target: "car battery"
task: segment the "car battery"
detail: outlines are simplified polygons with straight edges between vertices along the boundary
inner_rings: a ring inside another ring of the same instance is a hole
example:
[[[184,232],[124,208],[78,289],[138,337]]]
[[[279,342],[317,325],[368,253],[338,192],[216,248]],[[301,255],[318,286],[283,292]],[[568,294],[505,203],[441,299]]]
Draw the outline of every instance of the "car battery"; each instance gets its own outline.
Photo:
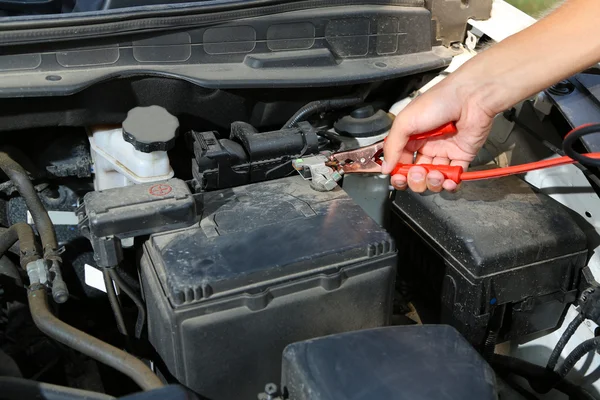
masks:
[[[518,177],[512,176],[498,179],[466,182],[457,193],[419,194],[408,192],[398,192],[393,203],[394,211],[398,218],[393,224],[394,236],[399,246],[399,285],[406,299],[422,310],[423,323],[441,322],[455,326],[474,346],[482,346],[488,337],[501,341],[521,338],[534,333],[555,328],[561,322],[568,304],[576,300],[582,268],[587,263],[587,238],[567,209],[547,195],[538,192]]]
[[[141,263],[143,289],[148,311],[148,338],[173,376],[182,383],[202,395],[214,400],[238,398],[254,399],[267,383],[280,381],[282,351],[290,343],[341,332],[384,326],[390,322],[396,267],[396,249],[391,237],[339,188],[327,193],[311,190],[309,182],[296,176],[278,180],[204,193],[204,215],[198,226],[176,231],[152,235],[145,245]]]

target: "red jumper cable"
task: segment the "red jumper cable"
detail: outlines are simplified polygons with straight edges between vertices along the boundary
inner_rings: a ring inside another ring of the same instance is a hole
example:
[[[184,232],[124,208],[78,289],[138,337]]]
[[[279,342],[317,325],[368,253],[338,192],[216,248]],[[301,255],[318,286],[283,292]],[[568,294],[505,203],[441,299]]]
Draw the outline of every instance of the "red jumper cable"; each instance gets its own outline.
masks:
[[[450,179],[457,183],[464,181],[490,179],[523,173],[535,170],[576,163],[578,161],[568,156],[561,157],[518,165],[481,171],[469,171],[465,172],[461,166],[438,165],[428,164],[397,164],[391,175],[401,174],[406,176],[410,168],[417,166],[424,168],[427,172],[438,171],[442,173],[446,179]],[[330,166],[340,169],[345,173],[381,173],[381,168],[384,140],[372,145],[344,152],[335,153],[330,156]],[[420,140],[455,134],[458,132],[454,123],[449,123],[439,128],[428,132],[410,136],[409,140]],[[600,152],[595,153],[587,153],[582,155],[590,158],[600,160]],[[569,134],[584,127],[582,126],[572,130]]]

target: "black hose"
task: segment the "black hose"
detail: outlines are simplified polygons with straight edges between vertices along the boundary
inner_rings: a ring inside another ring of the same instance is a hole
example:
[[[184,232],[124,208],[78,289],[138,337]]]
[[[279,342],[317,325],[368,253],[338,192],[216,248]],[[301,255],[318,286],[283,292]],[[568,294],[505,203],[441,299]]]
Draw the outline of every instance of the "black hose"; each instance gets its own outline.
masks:
[[[114,400],[115,398],[105,394],[50,384],[21,378],[1,376],[0,379],[0,395],[2,399],[9,400],[37,399],[50,400]]]
[[[122,335],[127,336],[127,331],[122,312],[115,290],[114,285],[109,272],[108,269],[104,268],[103,273],[104,282],[110,305],[114,314],[118,330]]]
[[[140,284],[138,278],[133,276],[126,271],[130,269],[128,264],[124,261],[115,267],[118,275],[124,280],[126,284],[137,292],[141,290]]]
[[[563,141],[563,149],[566,155],[584,165],[600,168],[600,159],[596,159],[585,156],[574,150],[574,146],[577,141],[584,136],[592,134],[596,134],[600,133],[600,124],[590,124],[572,130]]]
[[[566,377],[567,375],[581,358],[590,352],[599,348],[600,348],[600,337],[594,337],[583,342],[578,345],[567,357],[563,363],[558,370],[558,375],[562,378]]]
[[[139,339],[141,336],[142,332],[145,322],[146,313],[145,306],[141,299],[135,292],[122,278],[114,268],[109,270],[109,274],[112,279],[121,290],[126,293],[129,298],[134,302],[138,310],[138,314],[135,329],[135,337]]]
[[[320,112],[354,106],[363,103],[371,90],[371,84],[362,89],[354,96],[334,99],[319,100],[308,103],[302,107],[285,123],[282,129],[286,129],[294,127],[299,122],[304,121],[311,116]]]
[[[35,237],[32,227],[25,223],[17,223],[13,225],[0,235],[0,256],[4,255],[18,240],[19,242],[20,264],[25,270],[27,264],[40,258],[35,245]]]
[[[55,233],[53,224],[45,208],[36,192],[33,184],[29,178],[27,172],[4,151],[0,151],[0,168],[9,178],[23,198],[31,214],[36,227],[40,235],[44,252],[44,256],[51,255],[55,256],[58,249],[58,244]]]
[[[29,290],[28,295],[30,308],[34,323],[44,333],[55,340],[119,371],[128,376],[144,390],[150,390],[164,386],[160,379],[141,361],[135,357],[111,345],[72,327],[58,319],[51,313],[47,303],[46,292],[43,287],[39,286]]]
[[[569,396],[569,400],[595,400],[594,397],[582,388],[572,383],[565,379],[560,379],[558,374],[543,367],[517,358],[496,354],[490,363],[496,372],[500,374],[510,373],[526,378],[532,388],[540,393],[548,392],[553,388]]]
[[[514,108],[504,113],[504,117],[509,121],[514,123],[530,135],[542,143],[546,147],[553,152],[560,156],[565,156],[566,154],[563,150],[548,141],[539,135],[532,129],[524,123],[517,117],[516,118],[515,110]],[[600,178],[587,168],[583,165],[579,163],[575,163],[574,166],[581,170],[584,175],[598,188],[600,188]]]
[[[579,327],[584,320],[584,316],[579,312],[575,317],[570,323],[561,336],[550,356],[546,368],[549,370],[554,370],[561,354],[570,339]]]
[[[528,390],[517,383],[514,378],[517,375],[509,375],[504,377],[504,382],[516,392],[525,400],[538,400],[540,399]]]

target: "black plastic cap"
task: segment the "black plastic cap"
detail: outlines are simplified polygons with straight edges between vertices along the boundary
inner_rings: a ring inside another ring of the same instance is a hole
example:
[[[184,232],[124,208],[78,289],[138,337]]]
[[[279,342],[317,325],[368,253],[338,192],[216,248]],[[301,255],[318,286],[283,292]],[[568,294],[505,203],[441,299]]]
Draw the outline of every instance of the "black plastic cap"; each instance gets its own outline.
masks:
[[[372,106],[367,106],[356,109],[350,115],[346,115],[334,123],[334,129],[338,134],[353,137],[368,137],[378,135],[390,130],[393,121],[389,114],[382,110],[375,111]]]
[[[147,153],[158,151],[166,151],[171,149],[174,145],[178,133],[179,125],[178,119],[161,106],[150,106],[148,107],[137,107],[129,111],[127,117],[123,123],[122,127],[124,140],[130,143],[139,151]]]

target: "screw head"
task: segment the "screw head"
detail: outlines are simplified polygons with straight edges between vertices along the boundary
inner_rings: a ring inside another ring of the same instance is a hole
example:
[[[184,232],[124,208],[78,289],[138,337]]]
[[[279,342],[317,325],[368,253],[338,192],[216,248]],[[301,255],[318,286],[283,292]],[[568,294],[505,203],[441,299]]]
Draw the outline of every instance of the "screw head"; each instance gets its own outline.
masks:
[[[274,384],[274,383],[270,383],[265,386],[265,393],[268,395],[275,395],[277,392],[277,385]]]

